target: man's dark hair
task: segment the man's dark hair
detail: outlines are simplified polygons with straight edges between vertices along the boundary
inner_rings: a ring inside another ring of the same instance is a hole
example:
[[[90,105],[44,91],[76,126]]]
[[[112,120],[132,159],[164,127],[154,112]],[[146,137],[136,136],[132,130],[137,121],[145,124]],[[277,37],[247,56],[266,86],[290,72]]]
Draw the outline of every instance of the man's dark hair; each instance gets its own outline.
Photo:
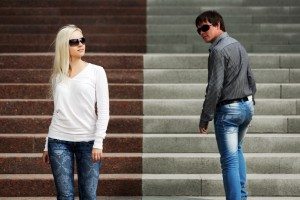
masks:
[[[218,23],[220,23],[220,29],[225,32],[225,25],[222,17],[218,12],[213,10],[209,10],[204,12],[197,17],[195,23],[197,27],[200,23],[207,22],[211,23],[213,26],[217,26]]]

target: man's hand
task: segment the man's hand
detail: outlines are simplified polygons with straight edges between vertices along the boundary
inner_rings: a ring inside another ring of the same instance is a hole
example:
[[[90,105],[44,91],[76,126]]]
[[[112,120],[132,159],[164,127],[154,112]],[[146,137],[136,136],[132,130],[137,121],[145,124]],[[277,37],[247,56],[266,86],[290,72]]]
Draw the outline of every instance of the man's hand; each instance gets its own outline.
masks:
[[[207,133],[208,129],[208,124],[210,123],[205,123],[207,124],[200,125],[199,128],[199,132],[202,134],[207,134],[208,132]]]
[[[101,161],[102,157],[102,149],[93,148],[92,153],[92,158],[93,162],[97,162]]]

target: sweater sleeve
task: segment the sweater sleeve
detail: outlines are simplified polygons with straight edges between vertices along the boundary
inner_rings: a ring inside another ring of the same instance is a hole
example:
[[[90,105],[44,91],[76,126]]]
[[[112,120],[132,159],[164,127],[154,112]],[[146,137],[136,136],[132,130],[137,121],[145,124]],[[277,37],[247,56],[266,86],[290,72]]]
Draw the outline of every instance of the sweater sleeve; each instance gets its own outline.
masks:
[[[106,74],[103,68],[102,67],[98,67],[96,71],[96,86],[97,116],[98,116],[96,124],[96,128],[94,146],[92,147],[99,149],[103,149],[103,140],[105,139],[109,118],[109,98],[108,83]]]

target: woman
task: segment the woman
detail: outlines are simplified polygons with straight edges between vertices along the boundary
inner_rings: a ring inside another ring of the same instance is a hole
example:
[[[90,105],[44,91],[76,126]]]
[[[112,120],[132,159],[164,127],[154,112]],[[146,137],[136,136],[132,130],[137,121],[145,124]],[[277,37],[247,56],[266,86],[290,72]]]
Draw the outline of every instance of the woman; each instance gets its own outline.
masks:
[[[57,199],[74,199],[74,190],[73,186],[74,180],[74,160],[76,160],[78,179],[78,184],[79,198],[86,200],[95,200],[101,162],[103,145],[103,140],[105,137],[109,119],[109,99],[108,86],[106,74],[102,67],[83,61],[82,58],[85,53],[85,39],[81,30],[74,25],[68,25],[61,28],[56,36],[55,45],[55,55],[51,80],[52,84],[52,92],[54,103],[54,111],[45,146],[44,152],[42,158],[45,163],[50,163],[54,179],[57,192]]]

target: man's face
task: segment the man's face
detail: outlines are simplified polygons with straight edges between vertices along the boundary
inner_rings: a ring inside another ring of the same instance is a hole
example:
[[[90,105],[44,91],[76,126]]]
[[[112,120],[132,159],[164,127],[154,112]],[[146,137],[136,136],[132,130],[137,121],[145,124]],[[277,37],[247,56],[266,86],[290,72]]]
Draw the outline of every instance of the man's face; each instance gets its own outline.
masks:
[[[197,27],[197,31],[198,33],[206,43],[211,43],[223,32],[220,29],[220,24],[216,25],[218,26],[213,26],[212,24],[207,21],[200,23]]]

